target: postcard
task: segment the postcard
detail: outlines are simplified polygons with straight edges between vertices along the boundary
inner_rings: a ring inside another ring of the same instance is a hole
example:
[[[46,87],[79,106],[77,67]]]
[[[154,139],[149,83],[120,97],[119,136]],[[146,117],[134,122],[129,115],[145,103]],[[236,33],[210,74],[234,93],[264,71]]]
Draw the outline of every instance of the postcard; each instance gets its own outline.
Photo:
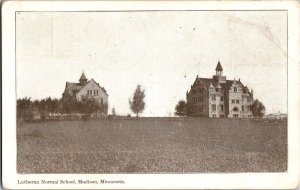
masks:
[[[300,168],[299,91],[300,72],[299,55],[299,2],[294,1],[103,1],[5,1],[2,6],[2,82],[2,132],[3,188],[10,189],[293,189],[299,185]]]

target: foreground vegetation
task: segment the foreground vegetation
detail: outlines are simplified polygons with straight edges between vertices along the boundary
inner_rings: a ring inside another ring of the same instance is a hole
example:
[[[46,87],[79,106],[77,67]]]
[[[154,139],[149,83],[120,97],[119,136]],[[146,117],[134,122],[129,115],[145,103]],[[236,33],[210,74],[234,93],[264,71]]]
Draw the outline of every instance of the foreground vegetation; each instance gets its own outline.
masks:
[[[94,98],[89,98],[86,96],[82,97],[81,101],[78,101],[75,96],[69,96],[64,98],[58,99],[49,97],[44,99],[38,100],[31,100],[31,98],[26,97],[17,100],[17,119],[20,120],[30,121],[33,120],[43,120],[52,118],[52,119],[59,115],[65,115],[74,116],[80,114],[89,117],[92,113],[106,115],[108,111],[108,104],[98,104]]]
[[[21,173],[132,173],[209,172],[282,172],[287,170],[287,121],[276,121],[276,123],[270,123],[264,120],[204,119],[173,120],[166,118],[143,118],[137,119],[131,118],[127,120],[89,119],[91,120],[34,122],[28,122],[18,123],[17,134],[17,170]]]

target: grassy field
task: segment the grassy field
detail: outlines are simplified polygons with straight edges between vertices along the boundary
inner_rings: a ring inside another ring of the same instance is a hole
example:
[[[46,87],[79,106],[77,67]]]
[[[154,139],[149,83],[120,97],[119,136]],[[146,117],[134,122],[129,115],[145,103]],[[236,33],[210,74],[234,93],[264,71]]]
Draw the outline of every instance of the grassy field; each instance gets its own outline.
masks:
[[[287,121],[268,122],[264,120],[246,120],[195,118],[190,118],[186,121],[173,121],[166,119],[149,119],[141,118],[137,120],[106,120],[66,121],[54,121],[19,123],[17,130],[17,169],[19,173],[170,173],[193,172],[282,172],[287,170]]]

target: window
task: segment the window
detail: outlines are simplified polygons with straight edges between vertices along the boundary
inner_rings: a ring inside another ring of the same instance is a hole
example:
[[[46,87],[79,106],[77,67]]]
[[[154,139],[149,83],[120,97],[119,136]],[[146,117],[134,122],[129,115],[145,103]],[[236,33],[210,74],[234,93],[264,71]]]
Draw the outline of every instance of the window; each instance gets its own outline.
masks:
[[[244,104],[242,107],[242,111],[244,111]]]
[[[221,111],[223,111],[224,107],[225,106],[221,105]]]
[[[103,104],[103,98],[101,98],[101,104]]]
[[[90,90],[90,95],[92,95],[92,90]]]
[[[234,107],[233,110],[234,111],[238,111],[238,107]]]
[[[232,99],[232,103],[235,103],[235,99]]]
[[[234,92],[237,92],[237,87],[234,87]]]
[[[238,114],[233,114],[234,119],[235,118],[238,118]]]
[[[221,96],[220,99],[220,101],[223,101],[223,96]]]
[[[216,88],[216,92],[218,92],[218,88]]]
[[[236,103],[239,104],[239,99],[238,100],[237,98]]]
[[[96,93],[97,91],[97,95],[100,95],[98,93],[99,91],[97,89]]]
[[[216,96],[214,95],[212,95],[212,101],[216,101]]]
[[[89,90],[87,90],[87,95],[89,95]]]
[[[94,90],[94,95],[96,95],[96,90]]]
[[[216,104],[212,104],[212,111],[216,111]]]

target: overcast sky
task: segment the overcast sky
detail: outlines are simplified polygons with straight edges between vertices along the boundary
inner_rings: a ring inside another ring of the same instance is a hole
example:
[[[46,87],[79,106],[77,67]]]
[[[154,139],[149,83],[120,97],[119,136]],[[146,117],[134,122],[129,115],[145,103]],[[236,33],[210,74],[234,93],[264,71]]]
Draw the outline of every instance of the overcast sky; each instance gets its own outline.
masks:
[[[139,83],[145,90],[146,97],[146,105],[143,116],[167,116],[174,113],[174,108],[179,99],[185,99],[186,92],[197,76],[211,78],[215,73],[216,65],[219,59],[223,68],[223,74],[229,79],[240,79],[247,86],[254,91],[254,96],[263,102],[267,112],[287,112],[287,13],[282,11],[177,11],[165,12],[155,12],[25,12],[17,13],[16,44],[17,84],[17,97],[31,97],[38,100],[49,96],[60,98],[65,86],[66,81],[77,82],[83,70],[88,79],[92,78],[108,91],[110,108],[115,107],[117,114],[130,114],[128,99],[132,94]]]

